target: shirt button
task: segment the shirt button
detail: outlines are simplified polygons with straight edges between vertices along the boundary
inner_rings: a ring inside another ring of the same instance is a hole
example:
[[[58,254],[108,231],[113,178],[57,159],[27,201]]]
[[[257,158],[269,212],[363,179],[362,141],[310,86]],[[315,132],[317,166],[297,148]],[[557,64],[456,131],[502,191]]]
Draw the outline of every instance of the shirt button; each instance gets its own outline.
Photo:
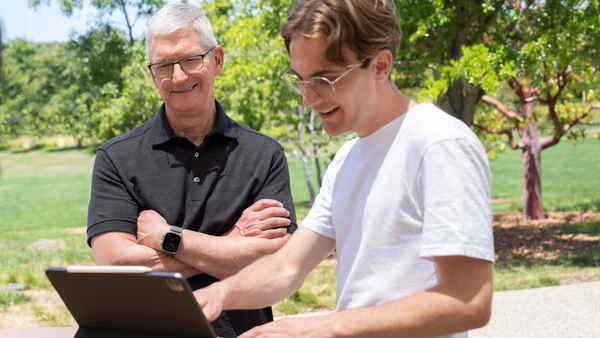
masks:
[[[195,178],[193,179],[195,183],[197,183],[201,180],[197,177],[193,177]]]
[[[196,158],[199,157],[199,153],[197,152],[196,151],[194,155]]]

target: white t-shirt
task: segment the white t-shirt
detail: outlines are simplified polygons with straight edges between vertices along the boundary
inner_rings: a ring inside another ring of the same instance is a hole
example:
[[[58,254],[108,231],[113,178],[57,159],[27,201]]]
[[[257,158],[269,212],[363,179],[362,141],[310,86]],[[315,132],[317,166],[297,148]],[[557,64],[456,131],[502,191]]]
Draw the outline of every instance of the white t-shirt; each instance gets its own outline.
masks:
[[[491,175],[485,151],[476,135],[462,122],[429,103],[422,103],[368,136],[355,139],[343,145],[328,168],[319,194],[302,226],[336,240],[338,263],[337,310],[374,306],[387,303],[432,287],[437,283],[435,265],[430,258],[438,256],[459,255],[494,261],[491,196]],[[466,337],[466,332],[447,337]]]

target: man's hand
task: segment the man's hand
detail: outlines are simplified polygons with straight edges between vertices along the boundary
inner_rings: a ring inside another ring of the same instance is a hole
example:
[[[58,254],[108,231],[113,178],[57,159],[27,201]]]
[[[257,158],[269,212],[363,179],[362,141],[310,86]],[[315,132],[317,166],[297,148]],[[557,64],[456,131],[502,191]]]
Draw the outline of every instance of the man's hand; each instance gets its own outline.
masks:
[[[255,327],[238,337],[240,338],[271,337],[283,337],[287,338],[300,337],[318,337],[322,338],[333,337],[332,331],[332,325],[330,317],[326,315],[327,316],[318,316],[306,318],[290,318],[282,319],[260,326]]]
[[[240,336],[240,338],[261,337],[280,337],[284,338],[291,337],[332,337],[331,333],[333,330],[332,320],[329,315],[306,318],[282,319],[260,326],[256,327]],[[223,310],[225,300],[227,293],[226,286],[222,283],[215,283],[210,286],[194,291],[194,295],[202,309],[205,316],[211,322],[215,320]]]
[[[145,210],[140,213],[137,219],[137,240],[138,244],[152,248],[158,251],[162,251],[160,245],[163,237],[166,232],[169,231],[170,227],[164,218],[160,214],[153,210]]]
[[[215,286],[215,284],[204,288],[202,288],[197,290],[193,292],[195,297],[199,304],[202,309],[205,316],[209,322],[215,321],[223,309],[224,298],[224,294],[218,290],[215,290],[219,288]]]
[[[235,229],[239,230],[239,235],[246,237],[271,238],[276,238],[284,236],[287,232],[286,226],[290,225],[291,222],[289,218],[290,214],[288,210],[283,207],[283,204],[278,201],[269,199],[263,199],[256,202],[245,210],[240,218],[236,223],[233,230],[226,235],[235,237],[238,233]]]

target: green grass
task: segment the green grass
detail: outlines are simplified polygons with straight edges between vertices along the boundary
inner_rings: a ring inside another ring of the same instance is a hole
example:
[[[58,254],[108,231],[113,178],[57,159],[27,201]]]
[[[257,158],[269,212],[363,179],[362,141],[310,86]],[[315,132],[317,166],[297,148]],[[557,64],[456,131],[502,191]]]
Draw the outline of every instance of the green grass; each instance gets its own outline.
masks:
[[[294,158],[288,158],[288,162],[290,174],[290,181],[292,193],[296,207],[297,219],[304,219],[310,208],[310,196],[307,184],[305,180],[303,168],[301,160]],[[313,183],[315,195],[319,193],[319,185],[314,162],[310,164],[313,176]],[[321,162],[321,175],[323,175],[327,167],[327,162],[324,158]]]
[[[600,235],[600,222],[590,222],[588,223],[584,223],[572,225],[565,226],[563,229],[564,234],[581,234]]]
[[[560,281],[556,277],[557,275],[564,276],[568,276],[577,270],[558,267],[543,265],[536,266],[522,267],[521,266],[506,268],[508,267],[496,267],[494,273],[494,290],[499,291],[516,290],[520,289],[535,288],[547,286],[559,285]]]
[[[573,257],[568,257],[562,256],[550,262],[517,261],[494,266],[494,290],[499,291],[514,290],[566,284],[585,281],[600,280],[600,251]]]
[[[600,157],[600,140],[589,137],[582,142],[575,146],[565,140],[554,146],[542,151],[541,159],[542,165],[542,195],[545,211],[587,210],[600,211]],[[499,155],[498,159],[490,162],[493,178],[492,196],[500,200],[494,204],[494,212],[500,212],[522,210],[523,206],[522,201],[523,179],[522,174],[521,151],[515,151],[510,149]]]
[[[3,172],[0,178],[0,285],[15,282],[24,283],[33,288],[50,288],[50,284],[45,277],[44,272],[49,265],[61,266],[72,264],[92,263],[94,258],[86,242],[85,233],[73,233],[66,230],[72,228],[81,228],[86,226],[86,215],[90,192],[91,172],[94,156],[82,151],[62,151],[56,152],[30,151],[16,153],[0,152],[0,163]],[[64,248],[57,250],[37,250],[33,244],[40,239],[55,240],[64,242]]]
[[[31,301],[32,298],[20,291],[0,291],[0,309],[4,309],[12,304],[18,304],[25,303]]]
[[[297,291],[285,300],[280,302],[274,306],[274,316],[286,315],[316,311],[327,309],[332,309],[335,307],[336,289],[336,267],[332,265],[320,265],[308,275],[301,289]]]

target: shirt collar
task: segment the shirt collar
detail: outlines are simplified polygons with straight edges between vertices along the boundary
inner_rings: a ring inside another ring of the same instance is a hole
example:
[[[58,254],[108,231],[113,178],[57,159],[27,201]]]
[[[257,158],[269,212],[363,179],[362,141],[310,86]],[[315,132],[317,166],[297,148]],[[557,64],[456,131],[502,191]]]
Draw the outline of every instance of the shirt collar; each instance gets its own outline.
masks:
[[[237,138],[236,125],[234,121],[227,116],[219,102],[215,99],[216,117],[213,129],[206,137],[211,137],[214,135],[221,135],[230,138]],[[157,132],[153,145],[162,144],[174,139],[178,139],[179,137],[173,130],[168,121],[166,114],[166,106],[164,102],[160,108],[156,117]]]

